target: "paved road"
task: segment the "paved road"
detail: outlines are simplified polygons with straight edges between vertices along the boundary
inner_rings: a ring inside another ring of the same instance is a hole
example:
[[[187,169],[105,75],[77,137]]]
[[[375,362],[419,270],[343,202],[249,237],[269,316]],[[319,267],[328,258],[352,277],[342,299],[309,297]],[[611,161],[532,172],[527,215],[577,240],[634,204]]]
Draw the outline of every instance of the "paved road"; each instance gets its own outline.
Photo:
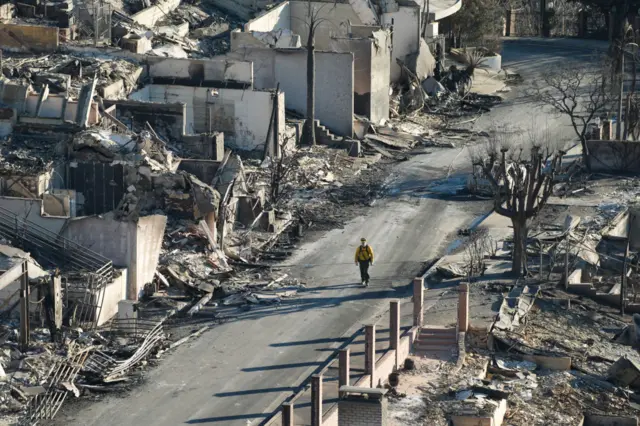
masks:
[[[342,230],[328,232],[316,241],[304,245],[287,263],[302,266],[295,272],[307,278],[310,288],[299,297],[276,308],[260,308],[243,313],[236,318],[205,333],[197,341],[180,347],[147,375],[147,383],[123,398],[109,398],[86,407],[78,412],[64,412],[55,423],[93,426],[110,426],[202,424],[239,425],[257,424],[313,372],[327,355],[326,348],[340,343],[356,327],[376,314],[390,297],[405,296],[409,280],[417,273],[421,262],[442,253],[459,228],[467,226],[487,209],[487,205],[475,202],[451,201],[416,195],[432,182],[445,176],[452,166],[453,176],[466,172],[469,162],[468,153],[455,149],[443,150],[419,156],[398,165],[389,178],[390,196],[378,202],[366,216],[355,219]],[[503,63],[520,71],[525,79],[532,78],[541,70],[567,60],[588,60],[589,53],[574,50],[565,51],[557,43],[551,47],[523,41],[506,43]],[[477,121],[477,128],[486,128],[496,122],[505,122],[526,129],[531,125],[533,115],[544,119],[558,137],[571,141],[572,135],[564,121],[535,110],[515,94],[512,99]],[[376,250],[378,261],[374,268],[372,286],[365,290],[355,285],[358,280],[358,270],[351,262],[353,249],[362,235],[367,236]]]

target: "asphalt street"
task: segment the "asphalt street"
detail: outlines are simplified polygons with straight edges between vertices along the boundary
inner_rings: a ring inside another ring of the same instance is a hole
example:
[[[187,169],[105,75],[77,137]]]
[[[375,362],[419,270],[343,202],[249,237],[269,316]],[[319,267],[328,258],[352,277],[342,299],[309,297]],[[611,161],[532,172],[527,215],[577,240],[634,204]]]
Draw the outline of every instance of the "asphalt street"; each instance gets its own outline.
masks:
[[[173,426],[182,424],[257,425],[317,369],[322,365],[328,354],[324,349],[338,345],[358,327],[388,305],[388,298],[404,297],[410,281],[420,269],[422,262],[442,254],[454,239],[458,229],[465,227],[488,211],[487,203],[447,199],[425,195],[423,189],[449,175],[451,180],[462,179],[469,168],[469,153],[464,149],[436,149],[430,154],[420,155],[397,165],[387,180],[387,196],[377,201],[365,216],[355,218],[342,229],[330,231],[296,251],[286,264],[299,265],[290,272],[300,276],[307,282],[308,290],[277,307],[260,307],[240,314],[226,323],[216,326],[191,343],[180,346],[147,374],[146,382],[123,397],[109,397],[76,410],[73,404],[67,405],[55,423],[94,426]],[[592,56],[588,49],[581,49],[572,42],[539,43],[529,40],[506,41],[503,56],[503,66],[519,72],[525,80],[524,87],[544,70],[568,61],[589,61]],[[515,88],[506,101],[476,122],[476,130],[487,129],[497,124],[507,124],[522,130],[544,123],[562,142],[575,140],[567,121],[533,105],[521,95],[523,88]],[[372,285],[366,289],[358,286],[358,269],[353,263],[353,252],[361,236],[366,236],[376,251],[377,263],[372,269]]]

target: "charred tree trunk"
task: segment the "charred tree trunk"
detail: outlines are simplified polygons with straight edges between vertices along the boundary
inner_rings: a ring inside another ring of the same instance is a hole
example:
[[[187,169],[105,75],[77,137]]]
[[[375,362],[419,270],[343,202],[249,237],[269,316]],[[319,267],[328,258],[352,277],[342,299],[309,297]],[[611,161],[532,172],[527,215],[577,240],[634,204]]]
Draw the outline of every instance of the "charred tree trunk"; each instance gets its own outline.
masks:
[[[514,231],[512,273],[516,276],[520,276],[526,272],[527,259],[526,248],[526,242],[528,234],[527,222],[525,218],[520,215],[511,219]]]
[[[315,50],[314,41],[315,23],[312,19],[309,25],[309,32],[307,44],[307,110],[303,140],[304,144],[312,145],[316,145],[315,130]]]
[[[528,220],[536,216],[547,201],[553,190],[554,177],[561,167],[563,151],[558,151],[554,154],[548,151],[543,155],[540,147],[533,145],[529,159],[520,157],[508,162],[505,156],[509,148],[502,147],[499,152],[490,148],[485,156],[478,156],[473,165],[482,167],[484,177],[488,179],[492,187],[494,198],[494,208],[497,213],[510,219],[513,227],[513,245],[512,272],[516,277],[527,273],[527,254]]]
[[[587,141],[587,137],[586,135],[582,135],[580,139],[582,150],[582,156],[583,164],[584,164],[587,171],[587,172],[591,172],[591,157],[589,154],[588,146]]]

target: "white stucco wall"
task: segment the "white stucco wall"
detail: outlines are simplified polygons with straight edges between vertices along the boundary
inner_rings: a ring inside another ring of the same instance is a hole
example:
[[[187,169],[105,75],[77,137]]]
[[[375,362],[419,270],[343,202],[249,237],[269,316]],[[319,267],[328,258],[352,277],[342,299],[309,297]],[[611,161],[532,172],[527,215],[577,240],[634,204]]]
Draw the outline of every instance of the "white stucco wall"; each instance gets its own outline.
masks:
[[[228,89],[219,89],[218,96],[209,96],[209,106],[211,110],[211,118],[213,130],[225,132],[225,144],[233,148],[248,150],[262,149],[267,138],[270,119],[273,106],[273,93],[266,91],[247,91]],[[284,122],[280,120],[280,135],[284,134]],[[284,111],[284,99],[281,98],[280,106],[282,114]]]
[[[383,14],[382,20],[384,24],[393,26],[393,38],[391,68],[391,81],[394,82],[401,76],[401,70],[396,61],[397,58],[404,59],[408,55],[417,51],[419,47],[420,33],[421,12],[419,6],[413,2],[412,6],[400,6],[397,12]]]
[[[253,71],[254,87],[259,90],[272,88],[276,88],[275,81],[275,60],[279,52],[266,46],[265,44],[259,41],[249,33],[236,32],[231,34],[231,51],[226,56],[235,60],[248,61],[252,61],[253,65]]]
[[[349,22],[354,25],[363,25],[362,21],[354,9],[350,4],[321,2],[311,2],[313,13],[318,19],[323,21],[318,27],[316,31],[315,44],[317,50],[330,50],[331,37],[344,36],[348,33],[348,26]],[[296,34],[300,35],[302,44],[306,47],[308,34],[308,3],[303,1],[290,1],[291,13],[291,30]]]
[[[339,52],[352,52],[354,56],[354,112],[367,117],[376,123],[389,118],[389,89],[390,67],[390,34],[386,31],[377,31],[373,33],[376,37],[350,38],[333,38],[331,46],[332,50]]]
[[[229,89],[215,89],[199,87],[168,85],[148,85],[143,90],[134,93],[129,97],[136,100],[152,102],[184,102],[186,106],[186,115],[185,120],[188,134],[205,133],[211,131],[220,131],[225,133],[225,144],[229,147],[246,150],[254,150],[264,146],[267,136],[273,101],[272,91]],[[285,123],[280,121],[279,135],[283,135]],[[285,102],[283,98],[280,103],[281,113],[284,113]]]
[[[374,25],[378,24],[378,17],[373,4],[372,0],[349,0],[349,3],[354,11],[358,16],[363,24],[368,25]]]
[[[316,99],[315,103],[316,111],[316,118],[324,125],[336,134],[351,137],[353,132],[353,78],[354,70],[352,53],[322,52],[316,52]],[[285,92],[286,106],[302,114],[306,114],[306,68],[306,49],[301,49],[289,52],[282,52],[276,58],[275,71],[276,81],[280,83],[281,90]]]
[[[59,217],[49,217],[41,215],[42,209],[42,199],[34,199],[10,197],[0,197],[0,207],[13,213],[19,216],[19,218],[25,219],[54,233],[59,233],[68,219]]]
[[[291,14],[290,3],[287,1],[263,13],[244,25],[244,32],[255,31],[267,32],[281,29],[289,29],[291,25]]]
[[[137,268],[136,279],[137,283],[135,291],[138,296],[140,296],[146,284],[151,283],[157,268],[165,230],[167,222],[167,217],[163,215],[153,215],[140,218],[136,226],[136,252],[135,265],[130,265]]]
[[[126,268],[116,271],[116,276],[113,281],[105,286],[104,291],[104,296],[101,301],[102,305],[98,317],[97,326],[104,324],[116,315],[118,311],[118,304],[121,300],[125,300],[127,297],[127,280],[128,272]]]
[[[158,258],[166,224],[166,217],[161,215],[153,215],[140,218],[138,222],[126,222],[114,220],[111,214],[101,216],[84,217],[70,220],[62,235],[75,242],[110,259],[116,267],[127,267],[127,286],[126,297],[131,300],[137,300],[144,288],[144,285],[150,281],[158,263]]]
[[[371,53],[371,111],[370,118],[372,122],[379,123],[383,120],[389,120],[389,83],[391,76],[391,39],[390,34],[386,31],[378,31],[373,34],[374,40]]]
[[[187,79],[200,77],[207,81],[227,81],[229,80],[244,83],[251,84],[253,80],[253,67],[251,62],[245,61],[221,60],[204,60],[188,59],[166,58],[150,58],[148,60],[149,65],[148,70],[150,79],[159,78],[164,78]]]
[[[61,118],[63,109],[64,108],[65,98],[59,95],[49,95],[46,100],[42,102],[40,113],[38,116],[44,118]],[[26,113],[30,115],[35,116],[40,95],[38,94],[28,94],[26,101]]]

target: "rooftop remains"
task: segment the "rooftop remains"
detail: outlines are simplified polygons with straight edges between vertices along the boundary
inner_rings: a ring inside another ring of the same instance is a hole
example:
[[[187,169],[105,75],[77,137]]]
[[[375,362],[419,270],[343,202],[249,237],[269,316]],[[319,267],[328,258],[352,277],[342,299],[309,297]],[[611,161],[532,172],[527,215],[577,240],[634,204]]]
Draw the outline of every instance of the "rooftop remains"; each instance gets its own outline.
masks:
[[[81,88],[96,77],[98,90],[104,96],[104,89],[115,83],[121,82],[122,88],[114,94],[116,98],[124,99],[128,94],[137,89],[139,78],[143,70],[141,66],[129,60],[118,58],[105,58],[83,57],[61,54],[54,54],[38,56],[16,54],[10,55],[4,54],[2,64],[2,70],[3,80],[25,84],[30,84],[39,91],[47,84],[51,94],[67,94],[71,97],[79,96]]]

